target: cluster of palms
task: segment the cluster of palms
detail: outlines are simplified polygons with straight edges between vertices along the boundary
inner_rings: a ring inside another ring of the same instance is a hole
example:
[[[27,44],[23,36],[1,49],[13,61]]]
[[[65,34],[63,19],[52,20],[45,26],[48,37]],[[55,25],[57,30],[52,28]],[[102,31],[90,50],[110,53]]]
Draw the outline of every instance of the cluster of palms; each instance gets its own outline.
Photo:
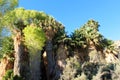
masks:
[[[14,67],[14,75],[23,76],[21,77],[29,78],[29,75],[25,75],[29,73],[30,73],[31,76],[31,80],[38,80],[40,79],[39,75],[40,67],[39,63],[40,64],[41,54],[40,52],[43,46],[44,43],[45,45],[45,50],[43,51],[47,53],[47,61],[48,63],[46,67],[48,67],[45,69],[48,69],[47,75],[48,77],[52,74],[54,67],[55,60],[54,62],[53,57],[52,44],[52,40],[56,33],[60,31],[57,30],[61,30],[64,29],[64,28],[61,23],[57,22],[55,19],[50,16],[49,16],[42,12],[39,12],[30,10],[26,10],[22,8],[18,8],[5,14],[1,21],[2,25],[5,28],[9,29],[10,33],[13,35],[15,56]],[[37,27],[41,29],[43,31],[27,31],[27,29],[32,30],[32,28],[34,28]],[[29,58],[28,57],[23,57],[27,55],[30,56],[30,61]],[[28,26],[32,27],[31,29],[29,28],[25,28]],[[30,53],[34,54],[35,55],[30,55]],[[30,67],[30,71],[30,72],[28,70],[29,68]],[[27,37],[31,38],[29,39],[29,41]],[[36,41],[40,41],[38,42],[36,44]],[[37,45],[41,47],[36,47]],[[34,58],[32,61],[31,58]],[[33,50],[33,51],[31,50],[32,48]],[[37,51],[35,50],[36,48],[37,50]],[[39,64],[37,64],[34,63],[38,63]],[[31,69],[35,69],[33,70],[31,70]],[[27,36],[30,35],[32,36]],[[28,59],[24,59],[27,58],[28,58]],[[24,69],[27,68],[28,68],[28,69]],[[34,47],[33,45],[34,43]],[[27,65],[31,65],[29,66]],[[25,32],[26,31],[28,32]],[[43,32],[45,33],[42,33]],[[37,36],[38,35],[40,36]],[[34,56],[36,57],[33,57]]]
[[[4,2],[0,4],[1,7],[2,5],[0,12],[0,23],[1,29],[6,28],[9,30],[11,35],[14,43],[14,59],[15,57],[14,64],[14,75],[22,76],[23,77],[27,80],[39,80],[40,78],[41,73],[40,72],[41,62],[41,58],[44,53],[46,53],[46,61],[42,61],[47,63],[43,64],[45,65],[47,79],[50,80],[54,80],[59,78],[61,73],[57,70],[55,69],[59,66],[56,61],[57,59],[55,58],[57,54],[57,51],[60,45],[62,44],[68,51],[67,57],[69,57],[75,55],[76,53],[80,55],[79,58],[83,59],[81,61],[87,61],[89,57],[88,55],[91,48],[94,49],[96,49],[96,51],[101,51],[102,54],[103,52],[103,50],[107,47],[111,45],[112,43],[101,35],[99,32],[99,26],[98,22],[94,21],[95,20],[90,20],[84,25],[79,29],[75,30],[69,37],[66,33],[63,25],[57,21],[52,17],[48,15],[43,12],[40,12],[32,10],[26,10],[22,8],[17,8],[13,10],[12,10],[17,4],[16,5],[17,1],[16,0],[12,0],[13,3],[10,4],[9,0],[5,0],[7,1],[5,2],[2,0]],[[8,5],[9,2],[10,5]],[[7,2],[7,6],[6,5]]]

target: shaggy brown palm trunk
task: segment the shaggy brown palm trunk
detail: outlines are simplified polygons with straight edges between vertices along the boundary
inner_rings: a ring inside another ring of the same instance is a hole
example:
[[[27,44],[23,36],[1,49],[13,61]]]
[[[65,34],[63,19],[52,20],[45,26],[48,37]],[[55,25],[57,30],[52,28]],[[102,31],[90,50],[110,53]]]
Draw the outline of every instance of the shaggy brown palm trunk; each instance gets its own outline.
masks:
[[[15,55],[14,68],[14,75],[20,76],[24,78],[26,80],[28,80],[28,72],[27,74],[29,67],[28,68],[29,64],[28,61],[29,63],[28,56],[28,55],[26,51],[25,52],[25,48],[23,44],[22,45],[21,37],[22,39],[21,34],[21,32],[17,32],[16,30],[16,36],[14,38],[14,45]]]
[[[103,49],[99,46],[97,46],[93,43],[95,42],[90,41],[90,45],[89,45],[88,49],[90,60],[90,62],[100,62],[98,63],[103,62],[101,63],[105,62],[104,54],[103,53]]]
[[[34,54],[31,54],[30,57],[30,80],[40,80],[41,78],[40,74],[41,75],[40,65],[41,57],[41,52],[40,51]]]
[[[64,69],[66,64],[67,54],[68,53],[66,48],[65,50],[65,45],[63,43],[61,44],[60,44],[58,49],[57,52],[57,64],[59,68],[58,70],[61,71],[62,74],[63,69]]]
[[[53,52],[52,47],[53,49],[52,41],[50,40],[49,39],[46,43],[46,49],[47,63],[47,69],[46,67],[47,71],[46,69],[47,73],[47,79],[49,80],[53,80],[53,71],[55,62],[53,58]]]
[[[88,61],[93,62],[99,62],[99,58],[97,52],[95,45],[93,41],[89,41],[88,52],[90,60]]]

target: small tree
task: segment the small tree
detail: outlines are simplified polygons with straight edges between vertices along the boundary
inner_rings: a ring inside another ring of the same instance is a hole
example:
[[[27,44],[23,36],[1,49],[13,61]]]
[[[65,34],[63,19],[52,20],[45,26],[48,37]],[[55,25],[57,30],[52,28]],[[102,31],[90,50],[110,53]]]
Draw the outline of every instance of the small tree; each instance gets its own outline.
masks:
[[[72,57],[67,59],[66,60],[66,65],[63,71],[63,73],[60,78],[60,80],[72,80],[79,74],[81,74],[77,72],[80,71],[81,67],[76,57]]]

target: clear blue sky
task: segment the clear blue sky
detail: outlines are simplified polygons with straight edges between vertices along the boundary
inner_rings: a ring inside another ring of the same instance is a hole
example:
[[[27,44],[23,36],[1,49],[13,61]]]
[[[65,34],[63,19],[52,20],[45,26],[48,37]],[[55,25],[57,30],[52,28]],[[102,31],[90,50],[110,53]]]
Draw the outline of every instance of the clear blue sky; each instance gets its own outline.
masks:
[[[100,33],[106,37],[106,38],[114,40],[120,40],[120,0],[19,0],[19,7],[24,7],[26,9],[30,9],[34,10],[43,11],[48,14],[53,16],[56,20],[61,22],[65,26],[66,30],[66,31],[69,34],[75,30],[76,29],[80,27],[90,19],[93,19],[99,22],[100,26],[99,31],[100,29]]]

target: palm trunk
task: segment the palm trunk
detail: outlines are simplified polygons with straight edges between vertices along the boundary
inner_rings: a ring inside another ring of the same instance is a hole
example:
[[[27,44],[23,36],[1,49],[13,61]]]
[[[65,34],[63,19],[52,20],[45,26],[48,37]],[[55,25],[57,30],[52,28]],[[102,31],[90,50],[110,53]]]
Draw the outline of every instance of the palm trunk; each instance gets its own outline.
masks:
[[[29,67],[28,68],[29,64],[28,62],[29,62],[28,58],[27,54],[28,55],[25,51],[25,48],[23,44],[22,45],[21,36],[21,32],[17,32],[15,37],[14,38],[14,45],[15,55],[14,68],[14,77],[16,75],[22,77],[26,80],[28,80],[28,72],[27,74]]]
[[[61,71],[61,74],[64,68],[65,68],[67,56],[67,50],[65,49],[65,45],[64,44],[60,44],[58,49],[57,52],[57,64],[59,67],[59,69],[57,70]]]
[[[53,73],[54,69],[53,71],[55,64],[55,62],[53,56],[53,52],[52,47],[53,49],[52,41],[50,40],[49,39],[46,43],[46,48],[47,62],[47,69],[46,67],[47,71],[46,69],[47,73],[47,80],[54,80],[53,77]]]
[[[91,43],[88,47],[88,52],[89,58],[90,60],[88,61],[93,62],[98,62],[99,60],[99,59],[96,48],[95,47],[95,46],[91,40]]]
[[[31,54],[30,57],[30,71],[31,75],[30,76],[30,80],[40,80],[41,78],[40,74],[41,75],[40,65],[41,57],[41,52],[39,52],[35,54]]]
[[[4,80],[2,78],[4,77],[8,69],[9,70],[13,69],[13,62],[8,59],[10,58],[6,56],[6,58],[5,56],[2,60],[1,58],[0,69],[0,80]]]

